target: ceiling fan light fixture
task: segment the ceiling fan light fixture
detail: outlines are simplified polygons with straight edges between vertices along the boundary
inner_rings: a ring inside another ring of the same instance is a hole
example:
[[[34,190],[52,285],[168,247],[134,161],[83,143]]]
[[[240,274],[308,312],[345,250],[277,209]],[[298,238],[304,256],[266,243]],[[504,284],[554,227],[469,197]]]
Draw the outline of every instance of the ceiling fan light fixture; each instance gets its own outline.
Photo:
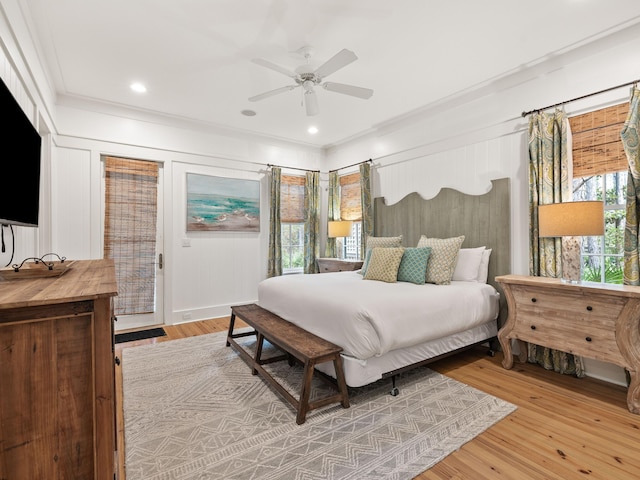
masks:
[[[357,60],[357,56],[350,50],[343,49],[314,70],[310,63],[310,58],[313,52],[310,47],[303,47],[297,51],[306,58],[307,63],[299,66],[293,71],[282,67],[264,59],[253,59],[252,62],[285,75],[293,80],[296,84],[277,88],[249,98],[251,102],[258,101],[300,87],[303,94],[303,101],[305,105],[307,116],[313,116],[319,113],[318,101],[314,90],[316,86],[321,86],[329,91],[365,99],[370,98],[374,91],[370,89],[338,83],[323,83],[324,79],[338,70]]]
[[[304,94],[304,100],[307,116],[313,116],[318,114],[319,110],[317,98],[315,91],[311,90],[307,90]]]

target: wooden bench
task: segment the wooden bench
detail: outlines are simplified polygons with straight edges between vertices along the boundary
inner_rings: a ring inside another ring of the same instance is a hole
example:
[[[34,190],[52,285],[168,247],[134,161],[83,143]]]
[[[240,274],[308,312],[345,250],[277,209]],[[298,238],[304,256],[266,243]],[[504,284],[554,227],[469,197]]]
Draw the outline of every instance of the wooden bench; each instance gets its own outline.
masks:
[[[254,304],[231,306],[232,313],[230,321],[226,345],[232,347],[251,368],[254,375],[259,374],[281,394],[297,411],[296,423],[301,424],[305,422],[307,412],[332,403],[340,402],[345,409],[349,407],[348,391],[345,380],[340,347],[309,332]],[[304,365],[303,379],[299,399],[294,397],[263,368],[264,364],[285,360],[293,364],[292,356]],[[336,372],[337,385],[331,382],[337,388],[338,393],[309,402],[312,379],[316,364],[332,361]],[[254,358],[240,345],[234,339],[251,335],[258,335]],[[286,354],[264,359],[262,357],[263,343],[265,339]],[[233,333],[236,316],[255,329],[254,331]]]

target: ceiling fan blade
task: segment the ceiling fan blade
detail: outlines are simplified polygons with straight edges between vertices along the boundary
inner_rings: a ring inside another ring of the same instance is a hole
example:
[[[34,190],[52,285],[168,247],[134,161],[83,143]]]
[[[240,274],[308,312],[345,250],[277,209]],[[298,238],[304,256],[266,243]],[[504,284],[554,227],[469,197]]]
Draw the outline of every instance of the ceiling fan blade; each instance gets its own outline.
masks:
[[[353,96],[364,99],[369,99],[373,94],[373,90],[371,89],[338,83],[328,82],[322,83],[322,87],[327,90],[347,95]]]
[[[313,116],[318,114],[319,110],[317,98],[316,94],[314,90],[307,90],[304,94],[304,102],[307,116]]]
[[[326,77],[338,70],[358,59],[355,53],[347,49],[343,49],[315,70],[316,75],[322,78]]]
[[[300,85],[291,85],[282,87],[269,91],[263,93],[249,98],[248,100],[252,102],[258,101],[272,96],[292,90],[298,87]]]
[[[283,74],[291,78],[295,79],[297,75],[296,73],[278,65],[266,60],[259,58],[255,59],[252,59],[252,62],[256,64],[270,69]]]

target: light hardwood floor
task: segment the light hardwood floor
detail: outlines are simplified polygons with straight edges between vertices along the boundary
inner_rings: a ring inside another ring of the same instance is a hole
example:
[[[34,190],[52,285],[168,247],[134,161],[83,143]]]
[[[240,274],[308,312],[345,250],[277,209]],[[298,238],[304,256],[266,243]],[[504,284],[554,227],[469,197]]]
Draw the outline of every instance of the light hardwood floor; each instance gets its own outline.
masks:
[[[493,357],[488,356],[485,349],[476,349],[432,363],[431,368],[452,378],[517,405],[517,410],[429,470],[415,478],[422,480],[452,479],[457,480],[531,479],[558,480],[584,479],[623,480],[640,479],[640,415],[631,414],[626,407],[626,388],[588,378],[579,379],[546,371],[541,367],[529,364],[516,364],[512,370],[506,370],[501,366],[502,352]],[[121,349],[136,345],[165,341],[227,330],[229,319],[224,318],[165,327],[167,337],[116,345],[116,354],[121,358]],[[124,432],[121,410],[118,409],[118,440],[120,480],[124,480]],[[121,408],[122,390],[121,366],[116,369],[118,403]],[[283,408],[290,408],[284,401]]]

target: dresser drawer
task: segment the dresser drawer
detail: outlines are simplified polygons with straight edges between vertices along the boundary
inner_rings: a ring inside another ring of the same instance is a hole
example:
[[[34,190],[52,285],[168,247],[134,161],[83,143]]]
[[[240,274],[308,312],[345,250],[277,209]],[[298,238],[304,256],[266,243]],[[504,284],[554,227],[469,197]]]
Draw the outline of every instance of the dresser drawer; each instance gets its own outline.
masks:
[[[579,292],[552,290],[536,287],[513,285],[511,289],[519,312],[534,314],[559,320],[563,320],[563,323],[574,323],[578,326],[584,325],[584,323],[595,324],[604,328],[615,329],[615,323],[626,302],[625,298],[593,294],[587,295]]]
[[[514,338],[570,353],[619,364],[626,365],[620,352],[616,340],[616,321],[626,302],[625,298],[614,298],[597,295],[591,295],[532,287],[523,287],[514,284],[511,289],[517,304],[515,327],[512,334]]]

